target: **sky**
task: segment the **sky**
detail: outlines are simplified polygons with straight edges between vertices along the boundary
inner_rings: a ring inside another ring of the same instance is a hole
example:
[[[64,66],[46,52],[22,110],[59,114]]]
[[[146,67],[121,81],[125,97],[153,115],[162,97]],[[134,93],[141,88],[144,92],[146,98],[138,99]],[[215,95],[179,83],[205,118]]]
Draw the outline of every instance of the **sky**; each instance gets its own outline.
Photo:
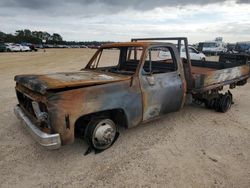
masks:
[[[50,33],[60,33],[64,40],[73,41],[90,41],[94,40],[101,41],[128,41],[132,38],[137,37],[188,37],[190,43],[194,43],[202,41],[212,40],[217,37],[223,37],[225,42],[250,41],[250,0],[177,0],[173,1],[167,0],[70,0],[0,0],[0,31],[13,34],[16,30],[23,29],[46,31]]]

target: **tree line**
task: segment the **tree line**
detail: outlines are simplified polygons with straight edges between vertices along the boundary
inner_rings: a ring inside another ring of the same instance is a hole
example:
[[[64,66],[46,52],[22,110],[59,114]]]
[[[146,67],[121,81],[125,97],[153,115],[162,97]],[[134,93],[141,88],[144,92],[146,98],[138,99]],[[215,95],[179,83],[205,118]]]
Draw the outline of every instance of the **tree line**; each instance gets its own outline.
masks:
[[[42,44],[44,39],[45,41],[46,39],[46,44],[61,45],[93,45],[98,46],[104,43],[108,43],[108,42],[88,41],[79,42],[73,41],[67,41],[63,40],[63,38],[60,34],[56,33],[51,34],[45,31],[32,31],[28,29],[23,29],[25,30],[18,30],[13,34],[3,33],[5,32],[0,31],[0,42],[5,43],[23,43]]]

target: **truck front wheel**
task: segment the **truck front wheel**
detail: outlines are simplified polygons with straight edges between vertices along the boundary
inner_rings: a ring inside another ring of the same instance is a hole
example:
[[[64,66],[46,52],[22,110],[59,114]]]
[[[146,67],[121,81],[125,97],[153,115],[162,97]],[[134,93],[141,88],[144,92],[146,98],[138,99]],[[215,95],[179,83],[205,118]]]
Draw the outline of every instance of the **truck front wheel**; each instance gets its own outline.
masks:
[[[97,119],[91,120],[86,129],[84,135],[85,139],[91,147],[97,150],[104,150],[110,147],[114,142],[116,137],[117,131],[117,127],[115,123],[110,119],[105,119],[107,118],[103,119]]]

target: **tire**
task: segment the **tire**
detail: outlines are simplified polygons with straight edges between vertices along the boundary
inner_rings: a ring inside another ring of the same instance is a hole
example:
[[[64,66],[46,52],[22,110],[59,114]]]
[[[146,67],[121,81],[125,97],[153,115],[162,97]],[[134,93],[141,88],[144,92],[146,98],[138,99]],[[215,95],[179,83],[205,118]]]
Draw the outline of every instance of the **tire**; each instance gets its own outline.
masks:
[[[204,58],[202,58],[202,61],[205,62],[207,60]]]
[[[117,126],[111,119],[105,118],[99,118],[101,119],[97,119],[91,120],[89,124],[88,124],[84,134],[84,138],[90,146],[96,150],[102,151],[111,147],[115,140],[117,132]]]
[[[231,107],[232,105],[232,95],[229,93],[227,93],[221,97],[219,101],[218,107],[218,111],[222,112],[223,113],[227,112]]]
[[[210,100],[206,100],[205,103],[206,108],[211,109],[213,109],[215,107],[216,99],[212,99]]]

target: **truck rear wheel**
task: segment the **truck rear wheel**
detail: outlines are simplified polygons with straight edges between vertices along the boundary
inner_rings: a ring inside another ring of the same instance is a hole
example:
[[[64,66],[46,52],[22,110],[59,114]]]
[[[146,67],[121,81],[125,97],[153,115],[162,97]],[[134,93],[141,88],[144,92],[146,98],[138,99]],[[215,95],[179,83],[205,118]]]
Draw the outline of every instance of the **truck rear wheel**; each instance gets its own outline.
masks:
[[[232,104],[233,104],[233,97],[231,92],[229,91],[224,94],[217,94],[219,95],[215,98],[211,99],[204,99],[203,101],[206,107],[206,108],[211,109],[215,109],[216,111],[225,113],[226,112],[230,109]]]
[[[216,101],[216,99],[209,99],[211,100],[206,100],[205,103],[206,108],[211,109],[213,109],[215,105]]]
[[[97,150],[104,150],[110,147],[114,142],[116,137],[117,131],[117,127],[115,123],[110,119],[93,119],[95,120],[91,120],[87,127],[85,131],[85,135],[84,136],[89,145],[93,148]]]
[[[226,112],[231,108],[232,102],[232,95],[231,93],[227,93],[221,97],[219,101],[218,107],[218,111],[225,113]]]

